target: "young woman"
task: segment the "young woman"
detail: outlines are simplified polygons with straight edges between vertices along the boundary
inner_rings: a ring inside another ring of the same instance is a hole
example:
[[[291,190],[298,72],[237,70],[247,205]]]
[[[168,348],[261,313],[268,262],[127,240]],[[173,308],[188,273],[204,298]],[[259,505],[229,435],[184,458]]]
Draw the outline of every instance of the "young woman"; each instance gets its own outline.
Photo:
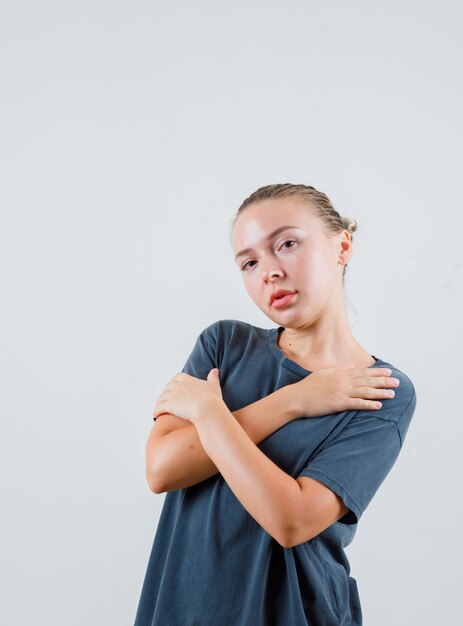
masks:
[[[370,354],[353,336],[347,318],[343,289],[345,269],[352,254],[352,235],[357,223],[338,214],[325,194],[307,185],[280,184],[260,188],[242,203],[232,224],[232,248],[247,291],[254,302],[277,327],[265,329],[232,319],[219,320],[202,331],[181,373],[175,374],[156,401],[153,426],[146,447],[146,476],[153,493],[166,493],[139,602],[134,626],[360,626],[363,620],[357,585],[344,550],[354,537],[359,519],[397,459],[417,403],[413,382],[394,365]]]

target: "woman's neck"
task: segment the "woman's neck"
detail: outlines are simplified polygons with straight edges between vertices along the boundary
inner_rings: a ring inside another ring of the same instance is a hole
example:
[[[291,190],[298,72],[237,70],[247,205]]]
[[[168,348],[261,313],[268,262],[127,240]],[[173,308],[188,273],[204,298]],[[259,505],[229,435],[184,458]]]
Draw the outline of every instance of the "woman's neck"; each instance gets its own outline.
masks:
[[[278,344],[279,348],[292,360],[298,360],[311,365],[305,369],[313,370],[339,366],[353,362],[356,367],[369,367],[374,361],[368,351],[363,348],[348,329],[341,333],[337,325],[331,332],[319,333],[314,333],[312,329],[300,329],[286,328],[279,333]]]

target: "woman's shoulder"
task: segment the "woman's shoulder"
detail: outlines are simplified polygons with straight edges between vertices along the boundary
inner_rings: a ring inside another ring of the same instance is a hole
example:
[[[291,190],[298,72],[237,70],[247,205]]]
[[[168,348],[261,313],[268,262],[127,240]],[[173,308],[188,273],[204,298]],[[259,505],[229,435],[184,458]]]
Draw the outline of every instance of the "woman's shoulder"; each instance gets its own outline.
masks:
[[[269,329],[263,329],[241,320],[233,319],[220,319],[210,324],[204,328],[200,335],[200,341],[207,344],[212,352],[215,354],[216,359],[222,363],[224,359],[229,363],[236,364],[245,352],[249,356],[257,351],[265,349],[268,341],[269,333]]]
[[[407,400],[407,398],[411,399],[416,393],[415,388],[410,376],[402,369],[401,369],[389,361],[386,361],[378,357],[377,363],[373,367],[387,368],[391,369],[391,377],[396,378],[400,381],[399,387],[394,389],[400,389],[401,393],[400,395],[402,400]]]

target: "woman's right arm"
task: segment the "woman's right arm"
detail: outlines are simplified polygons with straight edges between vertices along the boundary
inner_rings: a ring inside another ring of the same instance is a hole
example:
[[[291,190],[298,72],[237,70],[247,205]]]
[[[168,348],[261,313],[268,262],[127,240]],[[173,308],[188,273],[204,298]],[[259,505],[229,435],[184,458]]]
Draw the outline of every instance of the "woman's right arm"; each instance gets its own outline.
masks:
[[[381,410],[375,405],[378,399],[387,398],[394,381],[388,368],[329,368],[316,371],[300,381],[283,387],[263,398],[233,413],[237,420],[256,445],[281,427],[296,418],[322,416],[345,410]],[[171,414],[160,414],[153,426],[146,445],[146,476],[149,487],[155,493],[177,490],[196,484],[218,473],[218,469],[203,449],[195,425]]]
[[[158,493],[181,489],[198,483],[218,473],[218,469],[202,447],[195,425],[190,422],[169,414],[160,414],[152,427],[146,446],[146,478],[151,491]],[[298,395],[291,389],[294,385],[288,385],[243,408],[233,412],[235,418],[256,445],[284,425],[301,415]]]

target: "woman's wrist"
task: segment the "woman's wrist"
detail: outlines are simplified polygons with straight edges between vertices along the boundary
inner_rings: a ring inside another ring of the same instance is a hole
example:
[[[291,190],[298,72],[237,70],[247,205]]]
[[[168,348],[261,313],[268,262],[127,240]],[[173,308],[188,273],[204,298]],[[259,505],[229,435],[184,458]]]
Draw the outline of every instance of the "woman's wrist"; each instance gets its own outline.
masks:
[[[211,397],[206,401],[199,405],[197,410],[193,412],[193,413],[189,421],[196,426],[201,422],[206,422],[211,419],[214,419],[217,414],[224,411],[229,412],[228,408],[222,398],[217,396],[218,397]]]
[[[285,415],[287,422],[289,422],[302,416],[302,411],[300,399],[300,395],[294,387],[294,384],[289,384],[278,389],[272,394],[274,403],[276,403],[276,410],[281,414]]]

